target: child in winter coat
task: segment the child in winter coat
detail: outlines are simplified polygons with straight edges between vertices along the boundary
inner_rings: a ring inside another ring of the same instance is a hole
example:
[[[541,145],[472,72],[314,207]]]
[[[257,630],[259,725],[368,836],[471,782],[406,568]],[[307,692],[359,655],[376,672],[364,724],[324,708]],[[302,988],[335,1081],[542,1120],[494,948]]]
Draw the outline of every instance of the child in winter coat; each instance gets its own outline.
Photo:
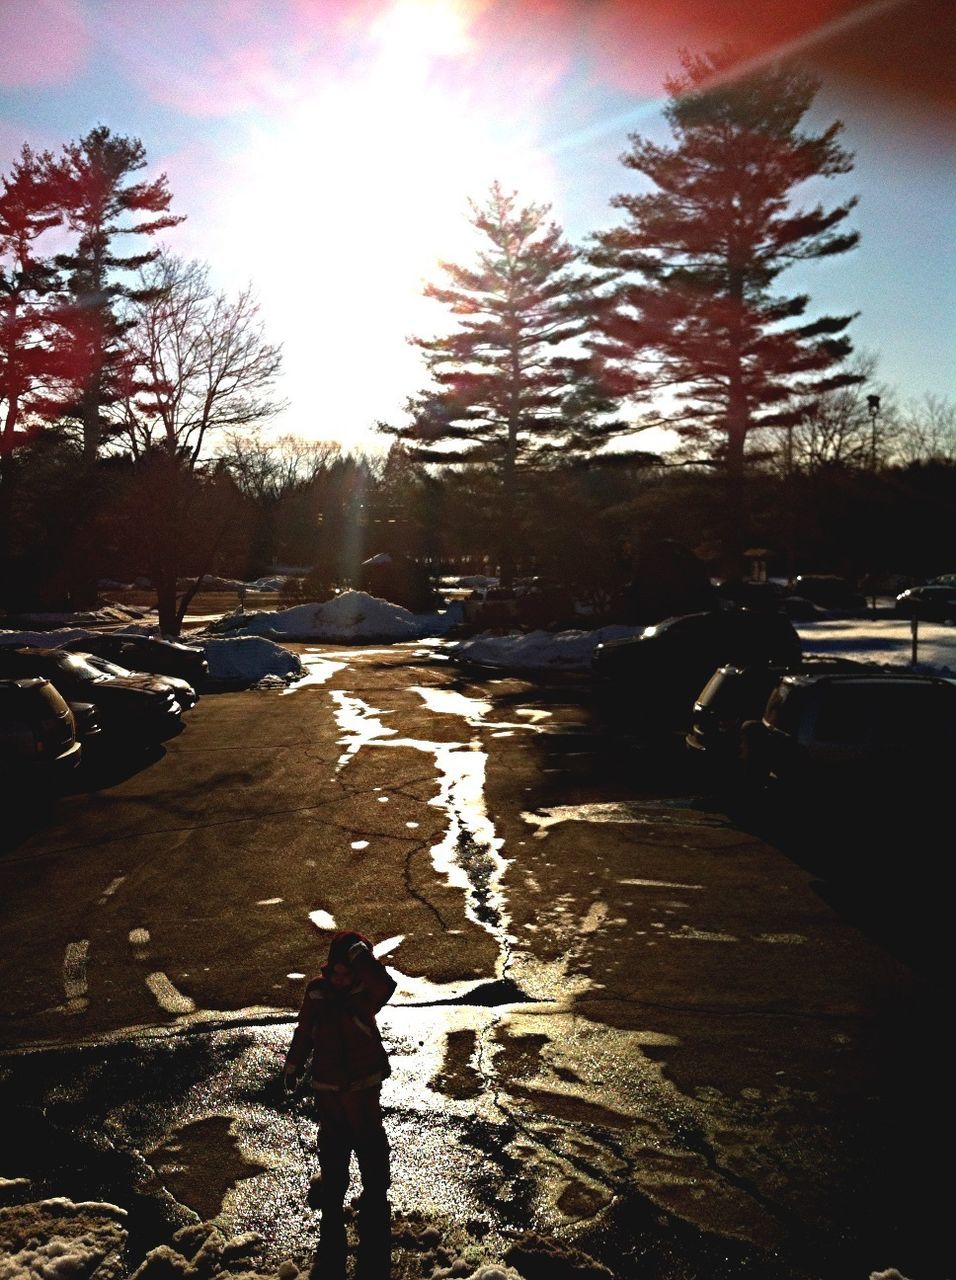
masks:
[[[338,932],[332,939],[327,960],[319,975],[307,984],[294,1035],[285,1061],[285,1087],[296,1089],[311,1053],[310,1083],[315,1097],[319,1124],[318,1147],[321,1182],[321,1250],[327,1263],[345,1265],[344,1201],[348,1186],[351,1151],[356,1152],[363,1188],[359,1209],[360,1263],[369,1274],[386,1274],[390,1221],[387,1194],[390,1183],[390,1153],[380,1106],[381,1083],[390,1073],[390,1064],[374,1017],[394,992],[396,984],[373,953],[370,940],[355,932]]]

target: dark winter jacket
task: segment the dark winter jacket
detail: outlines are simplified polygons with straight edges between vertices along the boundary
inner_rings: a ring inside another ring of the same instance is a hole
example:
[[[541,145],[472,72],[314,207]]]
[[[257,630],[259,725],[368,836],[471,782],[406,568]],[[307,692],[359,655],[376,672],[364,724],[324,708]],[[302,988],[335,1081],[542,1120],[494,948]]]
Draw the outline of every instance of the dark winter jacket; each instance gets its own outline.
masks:
[[[359,1089],[381,1082],[390,1074],[390,1064],[374,1017],[395,991],[396,983],[366,945],[352,950],[350,963],[354,978],[350,988],[335,987],[328,979],[326,965],[321,974],[307,984],[296,1027],[286,1060],[285,1072],[300,1075],[310,1053],[312,1057],[311,1076],[313,1089],[339,1091]]]

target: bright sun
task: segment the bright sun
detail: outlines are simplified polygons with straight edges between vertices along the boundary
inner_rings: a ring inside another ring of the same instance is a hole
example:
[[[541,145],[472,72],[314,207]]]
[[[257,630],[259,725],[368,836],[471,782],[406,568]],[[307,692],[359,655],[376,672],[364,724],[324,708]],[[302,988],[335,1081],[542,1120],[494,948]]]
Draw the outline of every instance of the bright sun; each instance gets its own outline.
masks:
[[[469,40],[463,5],[450,0],[399,0],[373,26],[375,57],[312,86],[281,114],[258,122],[238,158],[220,250],[234,279],[254,278],[272,337],[284,342],[290,427],[305,434],[341,436],[343,421],[354,423],[356,393],[369,406],[367,427],[377,418],[397,421],[404,397],[421,378],[419,356],[404,340],[412,332],[433,332],[443,317],[420,295],[424,279],[435,278],[438,259],[471,259],[475,236],[466,219],[468,197],[481,200],[495,177],[527,199],[549,199],[554,185],[532,121],[522,121],[500,85],[449,78],[448,63],[467,51]]]

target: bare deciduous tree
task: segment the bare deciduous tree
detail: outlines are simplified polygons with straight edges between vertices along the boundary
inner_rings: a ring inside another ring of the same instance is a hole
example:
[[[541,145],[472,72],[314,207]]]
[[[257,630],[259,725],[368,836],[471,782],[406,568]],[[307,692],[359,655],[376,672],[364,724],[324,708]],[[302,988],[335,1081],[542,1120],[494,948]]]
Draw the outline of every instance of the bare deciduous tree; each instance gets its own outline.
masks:
[[[897,415],[890,391],[874,381],[878,359],[872,353],[862,353],[847,363],[847,371],[860,380],[855,384],[822,394],[800,421],[790,429],[780,452],[780,469],[814,472],[825,466],[844,466],[867,469],[886,462],[894,452],[894,442],[897,430]],[[870,400],[875,393],[879,398],[879,410],[871,409]]]
[[[908,400],[900,415],[899,428],[894,444],[894,453],[899,460],[905,463],[943,460],[956,461],[956,400],[927,392],[921,399]]]
[[[131,338],[138,369],[128,401],[125,434],[134,459],[160,444],[195,467],[210,431],[254,426],[275,415],[284,406],[274,396],[274,383],[281,366],[281,348],[266,341],[255,295],[249,285],[233,298],[211,286],[208,265],[163,253],[141,273],[143,287],[159,296],[136,307],[136,325]]]
[[[232,475],[242,493],[260,503],[276,502],[303,485],[307,485],[329,466],[342,452],[341,445],[336,441],[312,440],[290,434],[267,440],[258,427],[246,431],[231,429],[223,434],[216,456]]]

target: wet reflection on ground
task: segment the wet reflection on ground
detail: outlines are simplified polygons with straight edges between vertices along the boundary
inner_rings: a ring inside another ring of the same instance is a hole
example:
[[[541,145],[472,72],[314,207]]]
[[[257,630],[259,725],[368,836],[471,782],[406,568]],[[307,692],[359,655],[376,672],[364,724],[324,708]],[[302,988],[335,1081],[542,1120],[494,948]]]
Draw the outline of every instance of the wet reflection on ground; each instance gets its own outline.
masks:
[[[475,925],[496,962],[481,976],[442,982],[408,970],[415,938],[395,931],[375,948],[399,985],[380,1019],[394,1068],[382,1095],[392,1144],[395,1211],[423,1214],[444,1240],[482,1239],[489,1257],[501,1256],[518,1228],[579,1244],[623,1275],[779,1278],[829,1274],[818,1258],[860,1229],[844,1212],[862,1174],[858,1133],[872,1119],[867,1097],[847,1119],[826,1093],[848,1056],[863,1056],[865,1030],[852,983],[837,993],[819,977],[839,974],[841,950],[825,964],[812,910],[765,917],[760,892],[781,903],[805,890],[800,878],[764,860],[726,811],[663,761],[637,776],[648,757],[594,732],[573,696],[510,678],[427,686],[435,668],[399,674],[399,688],[352,682],[350,664],[396,664],[396,649],[338,651],[317,648],[308,658],[310,693],[335,719],[328,769],[347,789],[370,759],[405,751],[427,762],[391,838],[411,842],[429,807],[441,812],[441,832],[422,842],[437,883],[454,890],[461,914],[444,923],[444,940]],[[305,1207],[315,1166],[314,1123],[307,1106],[284,1098],[278,1082],[292,1027],[288,1010],[262,1008],[220,1013],[176,1007],[177,988],[157,969],[151,991],[172,1022],[141,1035],[128,1029],[83,1050],[50,1050],[6,1061],[3,1088],[21,1103],[12,1132],[10,1173],[30,1173],[37,1191],[131,1203],[137,1240],[155,1244],[171,1226],[217,1212],[230,1232],[260,1232],[271,1262],[312,1255],[318,1218]],[[88,999],[88,956],[74,945],[61,974],[67,1002]],[[369,784],[368,809],[397,809],[399,792]],[[363,827],[344,836],[358,863],[374,840]],[[337,928],[338,903],[310,914],[323,932]],[[284,903],[281,896],[251,896],[259,920]],[[788,1059],[784,1045],[806,1047],[805,1074]],[[304,975],[285,961],[279,975],[298,983]],[[761,987],[763,970],[781,979]]]

